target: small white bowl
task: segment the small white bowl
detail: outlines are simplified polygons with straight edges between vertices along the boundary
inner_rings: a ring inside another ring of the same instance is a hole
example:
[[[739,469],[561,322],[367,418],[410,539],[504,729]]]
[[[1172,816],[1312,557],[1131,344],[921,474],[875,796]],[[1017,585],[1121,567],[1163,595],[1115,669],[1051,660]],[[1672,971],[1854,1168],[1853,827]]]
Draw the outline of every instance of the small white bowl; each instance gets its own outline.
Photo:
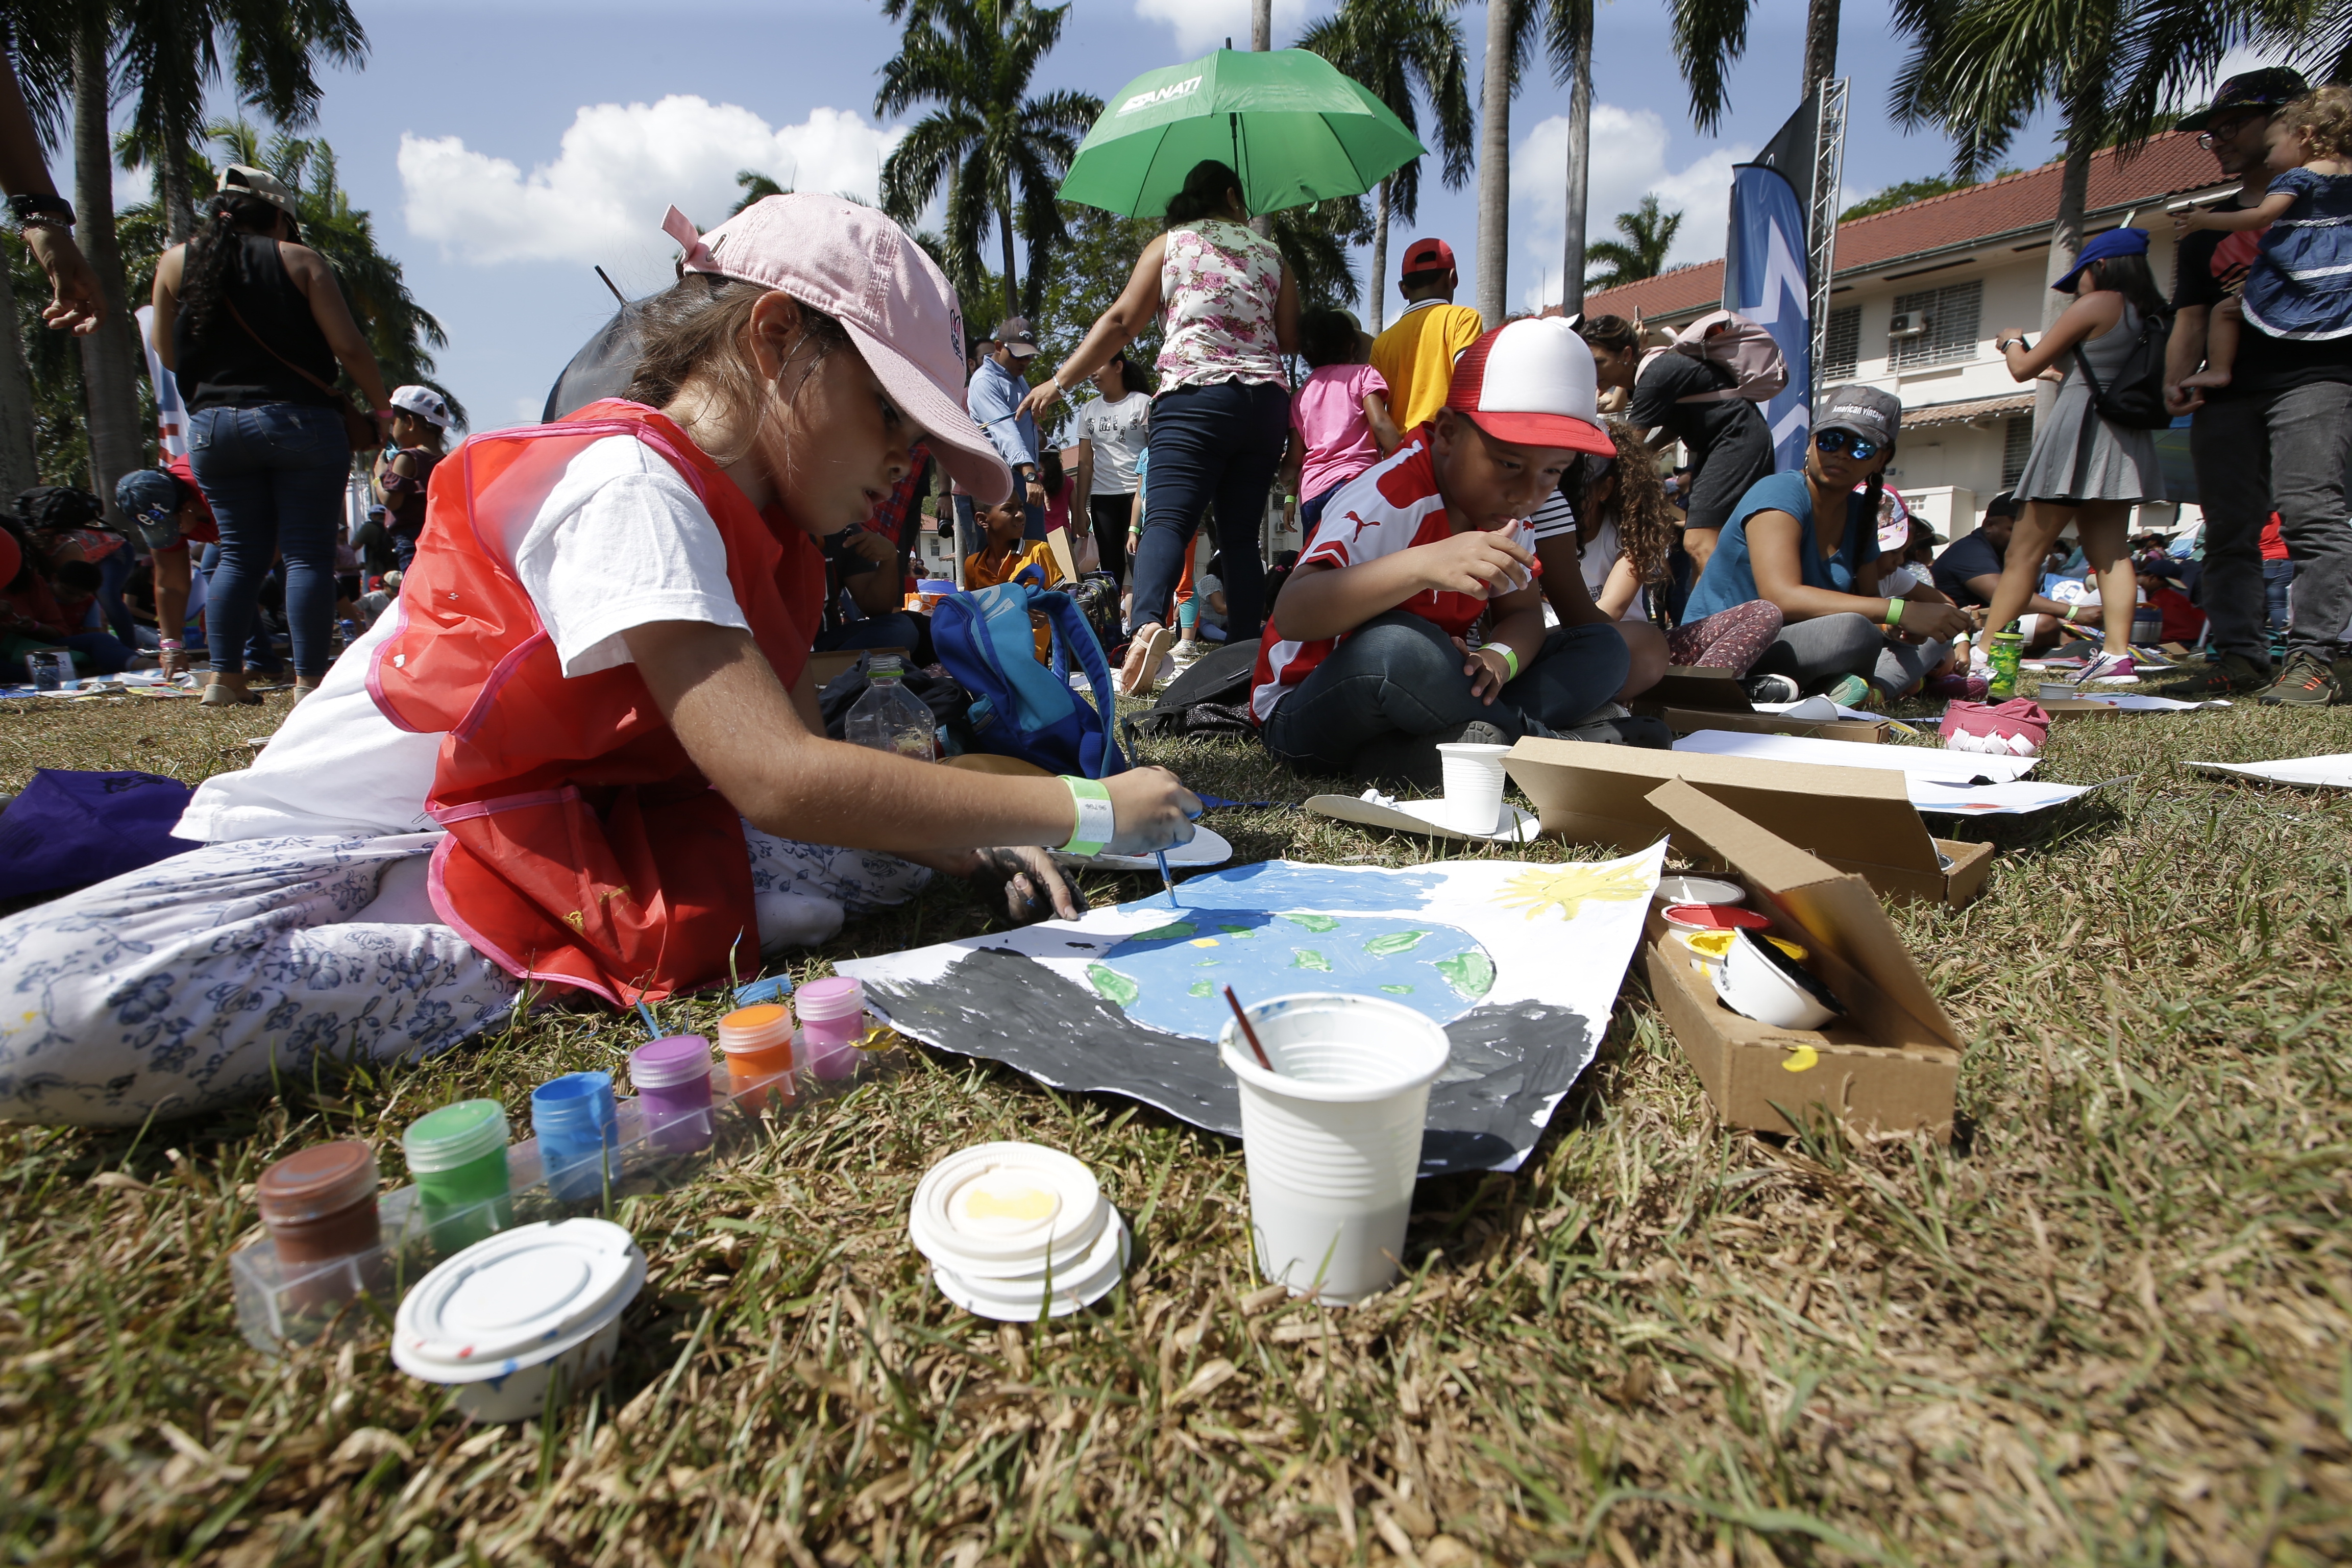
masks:
[[[1686,904],[1697,904],[1738,906],[1747,903],[1747,891],[1738,883],[1716,878],[1676,874],[1661,877],[1653,901],[1665,907]]]
[[[1738,931],[1721,966],[1712,976],[1718,997],[1731,1010],[1773,1027],[1794,1030],[1816,1030],[1839,1016],[1841,1011],[1815,978],[1773,951],[1758,932]]]

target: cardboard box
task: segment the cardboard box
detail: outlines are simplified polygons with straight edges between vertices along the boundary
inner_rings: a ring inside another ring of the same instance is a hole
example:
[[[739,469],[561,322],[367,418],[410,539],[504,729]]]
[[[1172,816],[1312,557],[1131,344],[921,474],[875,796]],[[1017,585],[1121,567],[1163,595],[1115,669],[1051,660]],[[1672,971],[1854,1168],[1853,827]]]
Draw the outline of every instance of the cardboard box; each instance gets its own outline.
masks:
[[[1887,721],[1837,719],[1823,721],[1795,720],[1755,710],[1737,676],[1724,668],[1672,666],[1659,682],[1629,704],[1634,710],[1661,718],[1678,736],[1708,728],[1759,733],[1775,733],[1874,743],[1883,742],[1888,731]]]
[[[1749,906],[1772,921],[1774,932],[1807,950],[1806,966],[1847,1010],[1822,1030],[1775,1029],[1734,1012],[1720,1002],[1709,978],[1668,935],[1655,906],[1649,915],[1644,966],[1661,1011],[1724,1121],[1736,1126],[1789,1133],[1814,1106],[1866,1131],[1898,1131],[1926,1129],[1941,1142],[1949,1141],[1963,1040],[1916,968],[1869,884],[1784,840],[1692,784],[1674,779],[1650,791],[1645,803],[1728,868],[1750,893]]]
[[[1684,854],[1700,857],[1708,851],[1682,832],[1648,797],[1661,784],[1681,778],[1772,834],[1864,879],[1882,895],[1963,906],[1978,894],[1989,874],[1993,846],[1934,839],[1909,798],[1904,773],[1888,769],[1832,767],[1532,738],[1520,741],[1504,761],[1509,775],[1537,805],[1544,832],[1632,853],[1670,833]]]

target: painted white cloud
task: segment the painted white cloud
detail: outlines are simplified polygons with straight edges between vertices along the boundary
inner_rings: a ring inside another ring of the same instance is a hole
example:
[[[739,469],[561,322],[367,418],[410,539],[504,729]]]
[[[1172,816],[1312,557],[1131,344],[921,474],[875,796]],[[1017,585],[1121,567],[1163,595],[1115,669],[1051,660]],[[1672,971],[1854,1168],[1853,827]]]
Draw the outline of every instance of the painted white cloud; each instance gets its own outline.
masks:
[[[672,203],[705,227],[715,226],[740,196],[736,172],[755,169],[794,189],[878,197],[880,164],[906,133],[902,127],[873,127],[854,112],[817,107],[803,123],[774,128],[749,109],[675,94],[656,102],[583,106],[562,137],[557,159],[524,173],[514,162],[467,147],[459,137],[429,138],[404,132],[397,159],[410,232],[440,244],[444,256],[480,264],[560,261],[607,264],[674,249],[657,232],[663,214]]]
[[[1162,23],[1173,29],[1178,53],[1188,58],[1219,47],[1230,37],[1237,48],[1249,48],[1251,33],[1251,0],[1136,0],[1135,12],[1139,20]],[[1310,6],[1309,0],[1273,0],[1272,30],[1276,47],[1285,47],[1304,29],[1312,11],[1321,12],[1323,5]],[[1109,96],[1110,87],[1094,89],[1102,96]]]
[[[1616,237],[1615,216],[1633,211],[1644,195],[1655,193],[1664,209],[1685,214],[1667,260],[1670,267],[1724,255],[1732,167],[1754,155],[1752,144],[1726,144],[1677,169],[1667,166],[1668,134],[1660,114],[1596,102],[1591,112],[1587,243]],[[1518,298],[1527,309],[1559,300],[1566,208],[1567,117],[1555,115],[1535,125],[1515,145],[1511,168],[1513,271]]]

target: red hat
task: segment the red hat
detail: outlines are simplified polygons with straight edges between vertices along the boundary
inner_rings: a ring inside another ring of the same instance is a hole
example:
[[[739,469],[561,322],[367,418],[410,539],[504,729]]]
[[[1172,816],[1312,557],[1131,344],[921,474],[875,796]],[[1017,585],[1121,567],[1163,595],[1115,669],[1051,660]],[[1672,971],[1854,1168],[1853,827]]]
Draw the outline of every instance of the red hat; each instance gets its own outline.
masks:
[[[1486,333],[1463,353],[1455,367],[1445,406],[1462,413],[1495,439],[1517,445],[1563,448],[1613,457],[1618,447],[1598,415],[1594,365],[1590,349],[1564,317],[1522,319]]]
[[[1409,276],[1419,272],[1452,269],[1456,266],[1454,256],[1447,243],[1441,238],[1428,237],[1413,241],[1405,249],[1401,268],[1401,276]]]

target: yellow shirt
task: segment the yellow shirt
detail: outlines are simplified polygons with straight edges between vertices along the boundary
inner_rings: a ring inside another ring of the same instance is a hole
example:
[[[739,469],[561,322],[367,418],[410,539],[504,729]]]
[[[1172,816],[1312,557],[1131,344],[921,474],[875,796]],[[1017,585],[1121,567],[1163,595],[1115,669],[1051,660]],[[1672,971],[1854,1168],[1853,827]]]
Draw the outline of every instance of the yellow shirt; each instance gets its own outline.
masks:
[[[1045,585],[1050,586],[1058,580],[1059,569],[1047,542],[1032,542],[1024,549],[1005,551],[992,563],[992,552],[985,550],[964,557],[964,585],[967,590],[977,590],[1011,582],[1032,563],[1041,566]],[[1032,614],[1038,663],[1051,664],[1052,629],[1042,615]]]
[[[1455,360],[1483,334],[1483,321],[1476,309],[1439,301],[1412,306],[1375,340],[1369,359],[1391,387],[1391,412],[1399,430],[1411,430],[1431,418],[1444,405],[1449,391]]]

